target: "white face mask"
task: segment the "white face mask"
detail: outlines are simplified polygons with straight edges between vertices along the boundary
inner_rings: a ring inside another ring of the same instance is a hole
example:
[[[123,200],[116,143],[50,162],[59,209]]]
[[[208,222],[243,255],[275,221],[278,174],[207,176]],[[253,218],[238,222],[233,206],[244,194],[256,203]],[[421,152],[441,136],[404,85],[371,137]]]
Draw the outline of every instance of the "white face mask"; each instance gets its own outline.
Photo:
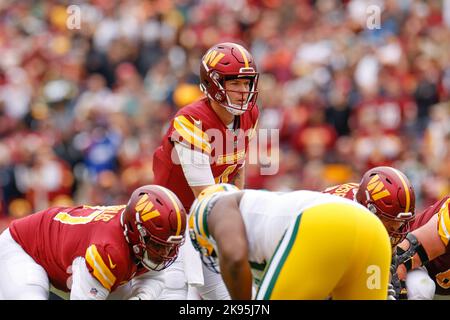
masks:
[[[158,264],[152,261],[148,256],[148,255],[147,251],[145,251],[143,256],[142,261],[143,266],[149,270],[159,271],[163,269],[164,269],[164,263],[160,263]]]
[[[245,104],[241,105],[231,103],[231,100],[227,93],[226,96],[227,104],[222,104],[223,107],[230,113],[236,116],[242,115],[244,113],[248,110],[249,104],[249,102],[251,97],[250,95],[247,99],[247,101]]]
[[[241,115],[247,111],[247,108],[246,108],[242,110],[240,110],[228,107],[229,106],[224,106],[228,112],[236,116],[237,116]]]

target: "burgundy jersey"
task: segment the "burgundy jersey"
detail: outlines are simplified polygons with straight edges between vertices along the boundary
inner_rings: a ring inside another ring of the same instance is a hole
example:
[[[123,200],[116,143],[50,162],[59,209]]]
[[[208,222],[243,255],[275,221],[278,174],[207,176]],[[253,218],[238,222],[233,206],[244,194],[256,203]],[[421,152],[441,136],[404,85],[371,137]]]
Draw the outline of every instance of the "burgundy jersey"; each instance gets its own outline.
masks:
[[[450,247],[448,244],[450,236],[450,217],[449,213],[450,205],[450,196],[447,196],[426,209],[425,211],[418,215],[412,224],[411,229],[413,230],[417,229],[425,224],[436,214],[438,214],[438,224],[436,229],[438,232],[441,239],[446,246],[446,253],[432,260],[425,265],[431,278],[436,282],[436,293],[443,295],[450,295]]]
[[[79,206],[77,207],[54,207],[12,222],[9,228],[13,239],[40,265],[46,270],[51,283],[55,288],[65,291],[69,291],[67,282],[70,276],[70,267],[74,259],[78,257],[84,257],[88,268],[92,275],[106,288],[110,291],[127,282],[137,273],[142,273],[142,269],[137,270],[133,254],[125,239],[120,221],[120,214],[126,206],[111,206],[101,207]]]
[[[323,193],[326,193],[346,198],[354,201],[354,197],[357,191],[358,191],[359,185],[358,183],[347,183],[345,184],[338,185],[336,186],[330,187],[324,190]]]
[[[160,147],[155,151],[153,161],[153,168],[155,179],[153,183],[166,187],[174,192],[179,198],[188,212],[195,198],[193,193],[186,180],[174,146],[174,140],[192,149],[200,151],[209,155],[211,169],[216,183],[226,183],[232,181],[240,168],[244,165],[250,139],[254,134],[259,114],[258,108],[256,105],[250,110],[236,118],[234,130],[228,129],[212,108],[207,98],[203,98],[181,109],[174,117]]]

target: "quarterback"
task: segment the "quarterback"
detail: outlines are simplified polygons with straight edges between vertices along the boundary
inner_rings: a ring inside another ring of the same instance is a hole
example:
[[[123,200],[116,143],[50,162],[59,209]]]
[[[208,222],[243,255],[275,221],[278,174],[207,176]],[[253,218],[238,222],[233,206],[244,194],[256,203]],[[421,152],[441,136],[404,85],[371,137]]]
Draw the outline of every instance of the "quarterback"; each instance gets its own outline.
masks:
[[[334,299],[386,299],[389,279],[389,272],[391,257],[391,248],[388,234],[379,219],[364,207],[350,200],[312,191],[297,191],[284,193],[254,190],[246,190],[240,191],[232,185],[223,184],[205,189],[192,206],[189,219],[189,233],[194,246],[199,251],[203,262],[209,269],[221,273],[232,299],[252,299],[252,278],[259,288],[255,299],[325,299],[330,296]]]
[[[221,43],[210,48],[201,60],[200,69],[200,87],[205,94],[204,98],[182,108],[174,117],[160,147],[154,153],[153,169],[156,183],[170,189],[178,195],[187,211],[197,195],[206,187],[215,183],[232,182],[242,189],[244,180],[245,156],[247,151],[249,139],[257,123],[259,112],[256,104],[257,92],[258,74],[252,55],[243,47],[234,43]]]
[[[115,206],[100,206],[54,207],[14,221],[0,236],[0,299],[48,299],[50,285],[63,292],[70,292],[70,299],[104,300],[119,287],[131,282],[131,290],[128,298],[137,299],[154,299],[160,295],[164,285],[164,270],[177,258],[179,246],[183,244],[186,225],[186,213],[177,197],[168,189],[153,184],[138,188],[133,192],[127,205]]]
[[[171,190],[178,196],[187,212],[195,198],[204,188],[218,183],[229,182],[243,189],[245,180],[245,160],[250,140],[254,135],[259,115],[258,107],[256,104],[258,79],[259,75],[252,55],[241,45],[234,43],[220,43],[210,48],[201,59],[200,68],[200,87],[206,97],[180,109],[171,122],[161,144],[156,150],[153,157],[154,182]],[[210,273],[206,269],[202,270],[202,265],[189,242],[180,249],[180,259],[167,270],[173,280],[169,282],[162,299],[185,299],[187,294],[187,283],[197,286],[203,286],[199,290],[203,298],[224,299],[229,296],[218,276]],[[218,292],[222,294],[207,297],[208,292]],[[222,286],[222,290],[211,289],[209,285],[213,287]]]
[[[348,183],[328,188],[324,192],[356,201],[367,208],[373,213],[378,216],[385,226],[389,234],[391,241],[393,247],[402,241],[410,230],[410,224],[415,217],[415,195],[414,190],[408,178],[400,171],[394,168],[385,166],[380,166],[368,170],[363,176],[360,183]]]
[[[398,265],[397,272],[401,280],[406,280],[407,295],[408,299],[415,300],[432,300],[436,294],[450,296],[450,248],[449,244],[450,236],[450,196],[446,196],[428,208],[422,213],[417,216],[411,227],[412,231],[407,236],[397,247],[396,253]]]

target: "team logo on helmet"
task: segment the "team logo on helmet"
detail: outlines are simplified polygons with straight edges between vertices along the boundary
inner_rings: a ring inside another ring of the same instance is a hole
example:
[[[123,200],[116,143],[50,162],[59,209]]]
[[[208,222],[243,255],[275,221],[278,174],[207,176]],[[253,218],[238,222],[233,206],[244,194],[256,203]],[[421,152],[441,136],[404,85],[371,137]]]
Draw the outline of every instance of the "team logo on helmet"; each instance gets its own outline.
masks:
[[[257,87],[259,75],[253,57],[245,48],[238,44],[234,43],[220,43],[209,49],[202,59],[200,66],[200,88],[209,98],[215,101],[229,112],[235,115],[239,115],[252,108],[256,103],[258,92]],[[243,91],[239,90],[226,89],[225,85],[225,81],[240,78],[249,79],[249,88]],[[242,98],[240,102],[233,101],[230,95],[231,93],[240,94]]]
[[[410,229],[410,222],[415,218],[415,200],[414,189],[406,176],[398,170],[392,167],[380,166],[371,169],[364,174],[357,192],[355,198],[359,203],[365,206],[382,220],[386,227],[391,238],[391,243],[394,246],[403,240]]]
[[[133,192],[127,205],[121,216],[121,223],[123,227],[125,239],[129,243],[138,262],[148,269],[158,271],[166,268],[176,260],[179,247],[183,244],[186,225],[186,213],[179,199],[169,190],[163,187],[155,185],[147,185],[139,188]]]
[[[135,207],[136,212],[139,212],[142,221],[145,222],[149,220],[161,216],[160,212],[156,209],[151,211],[149,210],[153,209],[154,205],[149,199],[149,197],[147,194],[143,194],[140,198],[138,202]]]
[[[215,67],[225,55],[224,53],[218,53],[218,52],[214,50],[210,50],[205,56],[203,60],[204,63],[211,67]]]
[[[370,193],[372,199],[376,201],[377,200],[390,196],[390,192],[386,189],[378,174],[377,174],[372,177],[367,186],[367,189]]]

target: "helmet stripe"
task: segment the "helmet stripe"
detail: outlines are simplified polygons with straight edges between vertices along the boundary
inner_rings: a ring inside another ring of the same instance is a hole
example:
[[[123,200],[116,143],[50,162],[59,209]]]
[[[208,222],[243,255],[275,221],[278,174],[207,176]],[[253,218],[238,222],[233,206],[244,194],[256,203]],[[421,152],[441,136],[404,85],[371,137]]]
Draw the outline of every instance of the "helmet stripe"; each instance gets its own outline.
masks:
[[[248,60],[243,48],[240,45],[236,44],[236,46],[240,52],[243,57],[245,65],[245,68],[249,68],[249,65]]]
[[[180,235],[181,229],[181,214],[180,209],[175,199],[169,190],[167,190],[164,188],[160,186],[156,186],[160,189],[168,196],[172,203],[175,208],[177,217],[177,227],[176,236]]]
[[[405,212],[409,212],[410,210],[410,191],[404,178],[400,172],[394,168],[392,168],[393,170],[397,175],[400,179],[405,190],[406,196],[406,205]]]
[[[207,230],[207,217],[205,214],[206,208],[211,197],[210,198],[204,199],[199,203],[198,210],[198,224],[199,232],[203,237],[208,238],[209,234]]]

